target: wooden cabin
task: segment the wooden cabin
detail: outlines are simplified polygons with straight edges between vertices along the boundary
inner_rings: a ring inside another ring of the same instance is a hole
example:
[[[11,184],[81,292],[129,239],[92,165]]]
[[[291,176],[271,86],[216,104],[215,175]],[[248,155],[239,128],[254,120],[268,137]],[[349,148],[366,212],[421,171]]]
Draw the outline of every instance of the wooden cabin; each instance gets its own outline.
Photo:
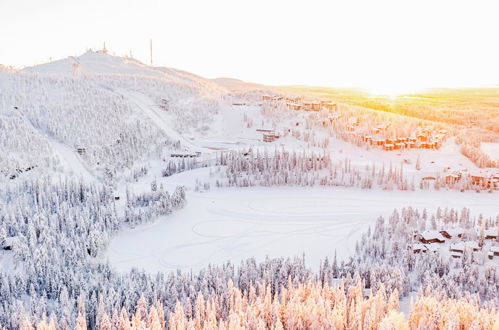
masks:
[[[386,143],[384,146],[384,150],[385,150],[389,151],[394,150],[395,146],[394,144],[390,143]]]
[[[77,148],[77,151],[79,155],[85,155],[86,153],[86,148],[82,147],[78,147],[80,148]]]
[[[263,142],[272,142],[278,139],[280,136],[274,133],[266,133],[268,134],[263,134]]]
[[[461,238],[464,232],[465,231],[461,228],[453,228],[449,229],[441,230],[440,233],[444,237],[448,239],[455,238]]]
[[[412,248],[411,246],[412,251],[414,254],[418,254],[423,252],[427,252],[428,248],[427,250],[426,246],[420,243],[419,243],[412,244]]]
[[[451,244],[449,249],[450,249],[451,252],[458,253],[464,253],[465,248],[463,243],[454,243],[456,244]]]
[[[198,156],[198,154],[196,153],[174,153],[170,154],[170,157],[175,158],[194,158]]]
[[[498,231],[497,228],[488,228],[490,229],[486,229],[484,233],[485,237],[485,239],[489,239],[493,240],[497,239],[498,235]]]
[[[444,237],[438,232],[436,231],[426,231],[421,233],[421,237],[420,239],[421,243],[425,244],[436,243],[444,243],[445,241]]]
[[[324,103],[323,106],[326,110],[331,111],[336,111],[337,109],[337,105],[335,103],[327,102],[328,103]]]

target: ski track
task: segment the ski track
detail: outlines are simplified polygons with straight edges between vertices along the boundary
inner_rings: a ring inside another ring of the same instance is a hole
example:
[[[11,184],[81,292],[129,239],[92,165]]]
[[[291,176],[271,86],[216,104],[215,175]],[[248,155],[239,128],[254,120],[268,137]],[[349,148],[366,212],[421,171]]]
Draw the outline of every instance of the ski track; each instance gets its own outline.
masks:
[[[21,115],[27,124],[31,126],[32,129],[42,136],[46,137],[46,138],[53,150],[59,157],[64,166],[70,170],[74,175],[82,177],[83,179],[91,182],[96,181],[96,176],[84,162],[76,152],[74,149],[69,146],[58,141],[52,136],[35,125],[27,116],[20,112]]]
[[[318,270],[319,262],[327,256],[332,258],[336,250],[339,260],[345,260],[354,254],[356,242],[360,239],[363,232],[381,216],[389,216],[395,208],[410,206],[420,209],[427,208],[430,213],[439,206],[461,209],[464,205],[471,208],[472,214],[484,213],[487,217],[498,212],[493,206],[494,196],[489,194],[459,193],[444,191],[429,195],[424,192],[370,191],[342,188],[321,189],[315,188],[255,187],[251,188],[218,189],[201,194],[192,192],[188,196],[188,203],[184,209],[177,211],[170,216],[161,218],[156,223],[121,232],[111,241],[106,258],[119,271],[126,271],[134,267],[150,272],[184,270],[198,271],[209,264],[220,264],[230,259],[236,266],[242,260],[252,257],[260,261],[267,257],[300,257],[304,252],[308,266]]]
[[[168,123],[168,120],[163,117],[161,113],[162,110],[156,105],[146,96],[136,92],[132,92],[123,90],[118,90],[113,92],[123,96],[129,100],[135,105],[146,115],[150,118],[152,122],[156,124],[170,139],[180,141],[183,146],[189,148],[189,150],[194,151],[206,152],[206,149],[197,145],[180,134]]]

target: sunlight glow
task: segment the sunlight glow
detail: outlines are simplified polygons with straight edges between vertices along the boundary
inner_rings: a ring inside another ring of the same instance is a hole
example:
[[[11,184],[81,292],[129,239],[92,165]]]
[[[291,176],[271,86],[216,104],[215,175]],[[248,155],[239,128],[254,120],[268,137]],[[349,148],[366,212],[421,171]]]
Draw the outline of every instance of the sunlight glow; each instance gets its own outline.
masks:
[[[397,86],[391,85],[379,86],[374,87],[370,87],[365,90],[374,97],[387,97],[391,99],[395,99],[400,96],[407,94],[412,94],[417,92],[421,89],[417,87],[403,86]]]

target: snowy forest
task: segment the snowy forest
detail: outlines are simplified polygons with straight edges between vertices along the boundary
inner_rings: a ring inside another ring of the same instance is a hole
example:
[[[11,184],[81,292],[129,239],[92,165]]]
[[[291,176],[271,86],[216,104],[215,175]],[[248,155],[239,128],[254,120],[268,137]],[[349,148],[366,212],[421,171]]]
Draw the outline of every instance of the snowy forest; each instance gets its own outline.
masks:
[[[0,65],[0,328],[9,329],[449,329],[499,329],[499,219],[497,197],[499,186],[498,160],[481,149],[481,143],[497,143],[496,132],[485,127],[464,129],[435,110],[417,118],[412,108],[405,111],[380,111],[361,105],[327,99],[316,101],[316,95],[307,92],[240,82],[234,90],[226,80],[208,79],[179,70],[146,65],[130,56],[118,57],[103,51],[89,51],[85,54],[19,70]],[[316,254],[271,254],[270,245],[290,242]],[[173,260],[194,259],[176,268],[160,258],[170,253]],[[134,263],[143,258],[163,271],[150,271]],[[155,239],[163,244],[150,254],[146,253]],[[460,234],[441,239],[440,233],[454,230]],[[319,251],[312,249],[320,240],[328,244]],[[218,255],[228,256],[222,263],[210,258]],[[399,144],[395,150],[385,146]]]

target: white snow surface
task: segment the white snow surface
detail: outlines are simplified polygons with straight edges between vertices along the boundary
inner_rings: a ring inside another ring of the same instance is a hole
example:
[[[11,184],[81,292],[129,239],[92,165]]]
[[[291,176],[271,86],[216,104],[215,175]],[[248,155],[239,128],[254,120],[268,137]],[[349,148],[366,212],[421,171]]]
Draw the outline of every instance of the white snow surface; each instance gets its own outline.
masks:
[[[496,143],[481,143],[480,146],[481,150],[486,154],[492,159],[499,160],[499,142],[494,142]]]
[[[494,205],[498,197],[494,194],[463,193],[451,191],[429,193],[425,191],[410,192],[365,190],[331,187],[302,188],[298,187],[253,187],[216,189],[202,193],[189,192],[187,207],[167,217],[160,218],[153,224],[122,231],[111,240],[106,257],[118,271],[127,271],[134,267],[153,273],[180,269],[184,271],[196,271],[210,264],[220,264],[228,260],[238,265],[241,260],[252,257],[260,261],[267,257],[289,257],[305,255],[307,265],[317,270],[321,259],[334,256],[335,250],[340,261],[354,255],[356,242],[367,228],[380,216],[389,216],[394,209],[409,206],[420,209],[427,208],[430,212],[443,205],[459,209],[466,205],[475,214],[482,213],[487,216],[495,216],[498,210]]]

